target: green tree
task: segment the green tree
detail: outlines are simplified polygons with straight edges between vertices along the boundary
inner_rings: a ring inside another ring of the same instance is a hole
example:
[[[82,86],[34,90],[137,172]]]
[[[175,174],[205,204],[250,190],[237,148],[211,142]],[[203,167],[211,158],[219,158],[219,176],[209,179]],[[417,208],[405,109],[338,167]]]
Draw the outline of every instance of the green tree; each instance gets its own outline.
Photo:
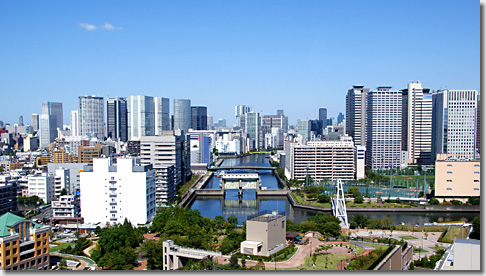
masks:
[[[234,215],[230,215],[227,220],[233,227],[237,225],[238,223],[238,218]]]
[[[147,268],[150,270],[157,270],[162,269],[163,257],[163,249],[161,240],[157,241],[151,240],[146,240],[142,245],[142,251],[144,255],[147,259]]]
[[[318,198],[318,202],[321,203],[329,203],[331,200],[330,196],[323,194],[321,195],[319,195]]]
[[[438,205],[440,203],[438,199],[435,198],[431,198],[429,202],[431,205]]]
[[[63,188],[60,193],[60,197],[61,196],[67,195],[67,192],[65,188]]]
[[[359,196],[361,196],[361,194],[358,188],[356,187],[350,187],[347,192],[347,193],[352,194],[353,197],[355,198]]]
[[[358,227],[364,228],[364,227],[368,226],[368,218],[362,215],[357,215],[353,217],[353,221],[355,221]]]
[[[468,203],[472,205],[480,205],[480,197],[471,197],[468,199]]]
[[[354,198],[354,203],[363,203],[364,201],[363,197],[360,195]]]
[[[236,254],[232,254],[234,255],[231,255],[230,260],[230,264],[229,262],[230,267],[234,269],[237,269],[241,266],[238,263],[238,258]]]
[[[476,239],[480,239],[480,216],[475,216],[472,221],[472,225],[473,229],[470,237]]]

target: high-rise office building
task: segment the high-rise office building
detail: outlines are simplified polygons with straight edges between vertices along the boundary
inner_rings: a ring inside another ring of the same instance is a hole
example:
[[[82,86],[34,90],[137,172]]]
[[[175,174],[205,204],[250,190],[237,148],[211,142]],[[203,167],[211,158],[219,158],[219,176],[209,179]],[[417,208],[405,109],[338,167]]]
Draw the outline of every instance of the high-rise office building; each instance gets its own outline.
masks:
[[[63,130],[63,108],[62,103],[54,102],[43,102],[42,105],[42,114],[48,114],[54,116],[56,120],[56,129],[58,128],[62,130]]]
[[[127,104],[127,99],[119,97],[108,97],[107,100],[107,137],[111,138],[114,140],[120,139],[120,141],[126,142],[128,139],[128,127]]]
[[[19,124],[18,122],[19,126],[24,126],[23,118],[22,114],[20,117],[19,115]]]
[[[259,113],[257,113],[252,111],[250,112],[245,113],[245,130],[249,137],[253,142],[252,143],[252,149],[258,149],[263,146],[262,145],[260,138],[261,118]]]
[[[322,121],[318,120],[309,120],[310,124],[310,127],[309,132],[310,130],[309,136],[312,140],[313,137],[316,138],[322,137],[323,134]]]
[[[34,132],[39,130],[39,115],[37,114],[32,114],[31,117],[31,125],[33,129]]]
[[[78,110],[74,110],[70,112],[71,131],[71,136],[80,136],[79,121],[79,114]]]
[[[218,127],[224,127],[228,126],[226,124],[226,119],[219,119],[218,122]]]
[[[376,90],[367,92],[367,126],[366,165],[372,169],[382,169],[395,168],[401,165],[402,119],[402,92],[397,90],[392,90],[392,87],[379,87]]]
[[[191,127],[192,120],[191,119],[191,101],[188,99],[174,99],[174,130],[181,130],[185,132],[186,134]]]
[[[346,133],[353,138],[353,140],[356,146],[366,146],[366,122],[367,118],[366,105],[366,96],[369,91],[369,89],[362,86],[353,86],[353,88],[348,90],[346,98]]]
[[[213,124],[214,124],[213,120],[213,116],[212,115],[208,115],[207,118],[207,130],[212,130],[214,128]]]
[[[43,114],[39,115],[39,147],[43,149],[48,147],[50,143],[54,142],[54,141],[57,136],[57,127],[56,116],[47,114]]]
[[[408,159],[408,163],[412,163],[431,164],[432,118],[432,95],[429,89],[423,88],[420,82],[408,83],[408,88],[403,90],[402,91],[402,150],[407,151]]]
[[[311,121],[309,120],[298,120],[297,123],[297,133],[301,135],[303,140],[307,141],[310,140],[311,130]]]
[[[245,118],[244,114],[245,114],[252,111],[252,107],[251,106],[241,105],[237,105],[239,106],[235,106],[235,112],[236,122],[236,126],[242,128],[240,129],[245,129],[245,124],[244,124],[246,116]]]
[[[319,115],[318,119],[323,122],[322,123],[323,129],[325,129],[326,128],[328,124],[327,123],[327,109],[325,108],[319,108]]]
[[[191,128],[194,130],[207,130],[207,107],[201,106],[194,106],[192,107],[191,108],[191,115],[192,119]]]
[[[288,117],[285,116],[283,110],[277,110],[277,115],[262,115],[262,130],[263,134],[266,134],[271,133],[271,129],[274,128],[280,128],[285,134],[288,130]]]
[[[162,131],[170,129],[169,99],[165,98],[145,96],[138,95],[136,96],[130,96],[127,98],[128,136],[128,140],[138,139],[143,136],[161,135]]]
[[[337,123],[338,125],[342,123],[344,120],[344,115],[340,112],[337,117]]]
[[[443,153],[459,156],[478,158],[476,150],[476,133],[477,125],[476,120],[477,112],[478,94],[477,90],[443,90],[432,93],[433,100],[432,121],[433,130],[432,137],[432,158],[435,162],[436,154]]]
[[[79,101],[78,110],[79,118],[79,122],[80,136],[97,137],[100,142],[104,140],[104,97],[99,97],[92,95],[94,96],[78,96]]]

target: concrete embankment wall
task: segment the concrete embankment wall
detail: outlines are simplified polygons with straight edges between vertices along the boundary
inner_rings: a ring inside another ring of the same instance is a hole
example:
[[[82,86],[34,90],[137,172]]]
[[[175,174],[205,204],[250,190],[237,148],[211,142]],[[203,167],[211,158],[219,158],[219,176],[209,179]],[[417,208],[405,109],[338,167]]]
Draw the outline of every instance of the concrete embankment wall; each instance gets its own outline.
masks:
[[[481,211],[481,207],[477,205],[427,205],[425,209],[425,210],[435,212],[452,212],[450,211],[457,212],[479,212]]]

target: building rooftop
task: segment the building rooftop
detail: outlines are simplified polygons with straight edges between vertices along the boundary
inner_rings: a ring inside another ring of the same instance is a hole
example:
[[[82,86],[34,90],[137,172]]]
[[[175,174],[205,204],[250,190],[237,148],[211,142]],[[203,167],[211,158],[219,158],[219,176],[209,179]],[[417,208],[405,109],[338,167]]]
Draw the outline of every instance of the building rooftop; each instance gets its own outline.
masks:
[[[248,216],[247,219],[247,220],[251,221],[255,221],[268,222],[275,220],[282,217],[285,217],[285,212],[282,212],[278,213],[277,210],[269,211],[270,210],[265,210],[256,214]]]
[[[1,216],[0,217],[0,237],[10,236],[10,228],[15,224],[21,221],[26,219],[16,215],[9,212],[7,212],[7,213]],[[41,225],[34,222],[31,223],[33,223],[35,227],[41,227]]]
[[[480,245],[480,240],[469,239],[455,238],[454,240],[454,244],[457,243],[463,244],[467,244]]]

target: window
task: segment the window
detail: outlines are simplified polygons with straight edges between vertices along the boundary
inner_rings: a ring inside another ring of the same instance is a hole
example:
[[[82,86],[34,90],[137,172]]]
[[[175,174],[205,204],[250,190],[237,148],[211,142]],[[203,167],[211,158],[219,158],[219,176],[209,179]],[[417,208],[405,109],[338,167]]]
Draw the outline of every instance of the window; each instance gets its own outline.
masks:
[[[480,174],[480,172],[479,171],[475,171],[474,174]]]
[[[480,180],[474,180],[474,182],[480,182]]]
[[[447,174],[452,174],[452,171],[447,171]]]
[[[446,190],[452,190],[452,188],[446,188]]]
[[[452,182],[452,180],[448,179],[447,182]]]
[[[452,164],[447,164],[447,167],[452,167]]]
[[[285,221],[282,221],[282,228],[286,227],[285,226]]]
[[[479,188],[474,188],[474,190],[479,190]]]

